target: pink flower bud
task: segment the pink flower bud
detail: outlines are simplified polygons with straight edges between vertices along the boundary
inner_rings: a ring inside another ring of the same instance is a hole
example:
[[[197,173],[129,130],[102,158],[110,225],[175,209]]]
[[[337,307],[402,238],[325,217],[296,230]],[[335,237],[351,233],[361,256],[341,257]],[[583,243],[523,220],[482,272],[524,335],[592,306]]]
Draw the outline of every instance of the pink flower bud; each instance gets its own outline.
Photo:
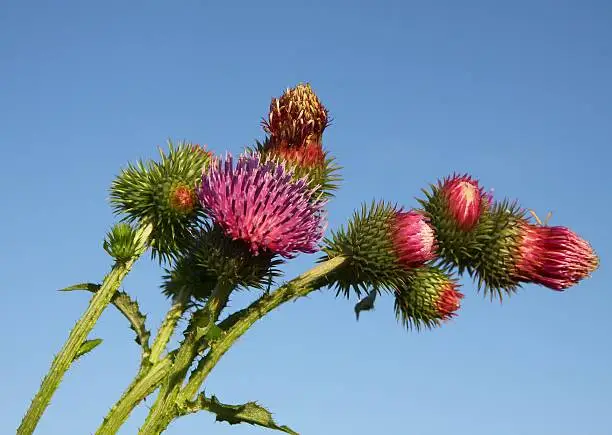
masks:
[[[483,197],[482,189],[479,187],[478,182],[467,175],[459,176],[456,175],[445,180],[442,186],[442,191],[447,198],[449,211],[459,228],[465,231],[471,231],[477,224],[481,214],[481,204]]]
[[[457,311],[460,309],[461,304],[461,300],[464,296],[458,289],[458,285],[451,281],[442,284],[442,287],[439,292],[435,305],[441,320],[448,320],[456,316]]]
[[[598,266],[599,260],[596,254],[588,242],[580,237],[568,228],[559,226],[550,227],[546,226],[538,226],[525,223],[521,227],[522,233],[516,270],[517,278],[523,281],[536,283],[555,290],[563,290],[577,283],[591,274]]]
[[[393,243],[397,257],[400,263],[407,268],[413,268],[421,266],[426,262],[436,258],[437,244],[434,231],[423,214],[417,211],[397,212],[393,223],[393,232],[392,237]]]

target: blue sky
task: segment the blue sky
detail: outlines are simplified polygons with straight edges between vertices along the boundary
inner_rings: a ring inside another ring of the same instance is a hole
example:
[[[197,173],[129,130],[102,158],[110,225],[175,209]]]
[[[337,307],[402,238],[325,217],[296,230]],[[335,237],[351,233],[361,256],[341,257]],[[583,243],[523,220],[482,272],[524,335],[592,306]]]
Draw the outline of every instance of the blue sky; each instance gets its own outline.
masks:
[[[552,224],[569,226],[591,242],[601,257],[601,267],[592,278],[562,294],[530,285],[502,305],[485,300],[468,280],[462,281],[466,298],[459,317],[442,328],[422,333],[407,332],[395,321],[391,298],[378,298],[376,309],[355,322],[352,301],[336,299],[331,292],[320,292],[280,310],[254,326],[221,361],[205,388],[230,404],[256,400],[273,411],[278,421],[306,434],[605,435],[612,431],[612,331],[610,282],[612,155],[612,4],[606,1],[471,1],[288,2],[116,1],[98,2],[34,2],[0,1],[0,142],[2,149],[0,236],[2,275],[0,434],[13,433],[55,354],[87,304],[88,294],[61,294],[54,290],[81,281],[99,281],[112,264],[100,243],[114,220],[107,201],[110,182],[126,162],[151,157],[167,138],[205,143],[214,151],[239,151],[263,135],[258,121],[266,114],[270,98],[301,81],[309,81],[335,118],[324,141],[343,166],[343,187],[330,207],[330,228],[339,227],[360,203],[378,197],[415,207],[420,188],[454,171],[469,172],[499,196],[514,198],[543,215],[553,210]],[[137,369],[138,349],[122,316],[108,309],[91,336],[104,338],[104,344],[73,366],[40,423],[39,434],[91,434]],[[147,258],[139,263],[123,285],[148,313],[151,328],[156,328],[169,304],[159,293],[160,269]],[[264,434],[263,429],[214,423],[212,415],[203,413],[176,421],[166,433]],[[134,434],[148,411],[141,405],[120,433]],[[300,258],[287,268],[288,278],[308,268],[315,257]],[[247,302],[247,294],[233,300],[236,307]]]

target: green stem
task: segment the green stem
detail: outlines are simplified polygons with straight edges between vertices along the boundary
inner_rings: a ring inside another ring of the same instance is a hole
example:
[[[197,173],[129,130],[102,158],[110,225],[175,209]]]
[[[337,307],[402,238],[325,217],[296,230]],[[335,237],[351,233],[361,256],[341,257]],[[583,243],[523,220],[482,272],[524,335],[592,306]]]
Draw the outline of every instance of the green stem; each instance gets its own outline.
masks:
[[[176,296],[172,305],[160,327],[152,347],[143,355],[139,371],[119,400],[110,410],[96,434],[114,434],[125,421],[132,411],[143,399],[154,391],[166,375],[171,365],[171,359],[167,356],[162,361],[157,361],[170,339],[178,322],[185,310],[188,299],[188,293],[183,291]]]
[[[167,374],[172,364],[171,359],[167,357],[155,363],[145,375],[136,378],[109,412],[101,425],[96,432],[96,435],[114,435],[127,419],[132,411],[136,406],[156,389]]]
[[[203,382],[222,356],[226,353],[236,340],[246,332],[255,322],[286,301],[305,296],[327,283],[326,276],[342,266],[346,262],[346,257],[339,256],[322,263],[304,274],[281,287],[277,291],[263,296],[249,306],[243,313],[242,317],[238,320],[218,340],[211,344],[210,350],[206,356],[202,359],[183,390],[179,393],[178,402],[179,406],[194,399]]]
[[[151,349],[149,360],[152,364],[155,364],[166,347],[172,335],[179,320],[185,311],[189,297],[188,293],[185,291],[181,291],[175,298],[173,304],[161,325]]]
[[[176,399],[186,375],[197,353],[199,343],[215,325],[217,318],[224,307],[234,286],[227,283],[219,283],[214,291],[204,309],[194,314],[187,329],[185,340],[179,349],[170,373],[161,389],[159,394],[144,424],[140,429],[139,434],[150,435],[161,433],[178,414],[176,406]]]
[[[105,278],[99,290],[93,296],[86,311],[73,328],[65,344],[53,361],[49,371],[43,380],[40,388],[33,400],[17,431],[17,435],[29,435],[33,433],[42,415],[49,404],[52,396],[75,357],[80,347],[92,329],[103,311],[110,302],[113,296],[139,256],[146,250],[147,241],[152,229],[152,225],[148,224],[139,228],[136,235],[137,251],[133,258],[126,262],[116,262],[111,271]]]

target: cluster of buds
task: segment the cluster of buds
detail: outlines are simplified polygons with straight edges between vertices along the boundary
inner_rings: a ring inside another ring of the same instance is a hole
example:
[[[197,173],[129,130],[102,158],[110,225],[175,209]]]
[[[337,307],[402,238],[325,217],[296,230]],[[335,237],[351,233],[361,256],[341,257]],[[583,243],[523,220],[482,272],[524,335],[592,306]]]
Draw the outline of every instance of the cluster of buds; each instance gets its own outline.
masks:
[[[220,159],[200,145],[182,144],[176,149],[171,144],[169,156],[162,153],[161,161],[129,166],[115,181],[111,190],[111,198],[116,211],[126,215],[129,222],[144,221],[154,224],[151,246],[154,254],[172,263],[165,286],[166,293],[171,295],[190,287],[193,299],[205,300],[221,278],[236,286],[261,288],[268,277],[277,276],[276,266],[300,253],[315,253],[326,228],[325,205],[338,179],[334,174],[336,169],[323,146],[323,134],[329,123],[328,112],[309,85],[300,84],[272,100],[267,118],[263,122],[266,139],[235,159],[230,155]],[[329,284],[345,295],[367,293],[355,307],[356,313],[373,308],[376,295],[383,289],[395,295],[395,311],[402,323],[416,327],[437,325],[455,316],[463,296],[450,270],[456,268],[459,274],[469,273],[486,292],[510,293],[524,283],[536,283],[559,291],[574,285],[594,271],[598,264],[598,258],[589,244],[567,228],[532,225],[518,207],[505,201],[496,202],[472,176],[455,174],[432,185],[420,202],[421,208],[408,210],[381,201],[356,212],[346,230],[342,228],[323,243],[324,259],[340,256],[347,257],[346,263],[328,277]],[[117,242],[126,238],[115,235],[106,247],[116,258],[129,257],[129,244]]]
[[[387,203],[377,202],[368,207],[364,205],[360,211],[355,213],[346,230],[342,228],[326,240],[326,245],[323,249],[329,259],[343,254],[349,258],[347,267],[339,271],[333,276],[332,281],[338,292],[348,296],[353,289],[358,294],[370,287],[375,288],[355,306],[355,310],[358,317],[359,311],[373,309],[374,293],[379,289],[392,290],[395,296],[397,317],[407,326],[433,326],[451,318],[460,307],[460,301],[463,297],[455,280],[444,271],[429,264],[438,259],[439,251],[435,231],[425,213],[419,210],[407,211]]]
[[[563,290],[586,278],[597,268],[599,260],[589,243],[567,228],[532,224],[526,219],[524,211],[515,203],[511,204],[506,201],[494,202],[491,193],[485,193],[476,180],[466,175],[454,175],[438,183],[421,203],[435,229],[440,250],[440,261],[445,266],[456,266],[461,271],[467,270],[470,274],[476,277],[481,288],[500,295],[515,291],[521,283],[533,283],[557,290]]]
[[[261,287],[263,282],[276,275],[275,267],[284,259],[291,258],[300,253],[315,253],[326,226],[325,204],[338,179],[334,174],[336,169],[322,147],[322,135],[329,122],[327,111],[309,85],[298,85],[272,101],[264,130],[270,136],[255,150],[249,150],[235,159],[229,154],[223,160],[198,144],[181,144],[175,149],[170,143],[170,155],[162,154],[162,161],[132,164],[117,178],[111,189],[111,199],[117,213],[124,215],[129,222],[152,222],[154,226],[151,244],[154,255],[170,264],[163,289],[169,295],[175,295],[189,287],[192,298],[204,300],[220,279],[241,287]]]
[[[375,204],[356,213],[347,228],[337,232],[327,241],[324,250],[328,258],[343,255],[350,257],[349,267],[334,276],[334,284],[338,291],[348,295],[352,289],[358,294],[370,287],[376,289],[358,302],[356,312],[372,309],[376,290],[383,288],[393,291],[396,300],[395,307],[398,318],[405,324],[417,327],[435,325],[452,318],[459,308],[462,297],[455,279],[448,273],[455,267],[462,275],[465,271],[475,278],[482,290],[500,296],[515,291],[522,283],[533,283],[557,290],[562,290],[574,285],[591,274],[597,268],[599,260],[589,243],[567,228],[531,224],[517,205],[505,201],[495,202],[490,192],[486,192],[472,176],[455,174],[440,181],[425,192],[426,198],[419,201],[423,209],[406,211],[384,203]]]

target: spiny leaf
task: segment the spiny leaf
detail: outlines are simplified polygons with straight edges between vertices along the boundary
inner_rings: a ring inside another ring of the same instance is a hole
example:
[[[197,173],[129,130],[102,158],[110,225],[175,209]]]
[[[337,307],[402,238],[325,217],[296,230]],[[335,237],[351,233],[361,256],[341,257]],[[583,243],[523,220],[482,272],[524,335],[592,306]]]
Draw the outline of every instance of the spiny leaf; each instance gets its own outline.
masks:
[[[232,425],[243,423],[260,426],[290,434],[299,435],[299,433],[294,431],[287,426],[279,426],[272,417],[272,413],[255,402],[249,402],[239,405],[229,405],[221,403],[214,395],[208,398],[202,393],[196,401],[188,405],[188,411],[192,413],[201,410],[206,410],[216,414],[216,421],[220,422],[224,421]]]
[[[127,293],[119,291],[116,292],[110,302],[126,317],[130,324],[130,328],[136,333],[136,337],[135,341],[143,347],[143,353],[149,352],[149,341],[150,333],[146,328],[146,316],[140,312],[137,302],[131,299]],[[85,290],[93,293],[99,291],[100,285],[93,283],[80,283],[59,290],[66,291]]]
[[[98,339],[87,340],[83,342],[73,360],[74,361],[75,361],[82,356],[88,353],[101,344],[103,340],[98,338]]]

